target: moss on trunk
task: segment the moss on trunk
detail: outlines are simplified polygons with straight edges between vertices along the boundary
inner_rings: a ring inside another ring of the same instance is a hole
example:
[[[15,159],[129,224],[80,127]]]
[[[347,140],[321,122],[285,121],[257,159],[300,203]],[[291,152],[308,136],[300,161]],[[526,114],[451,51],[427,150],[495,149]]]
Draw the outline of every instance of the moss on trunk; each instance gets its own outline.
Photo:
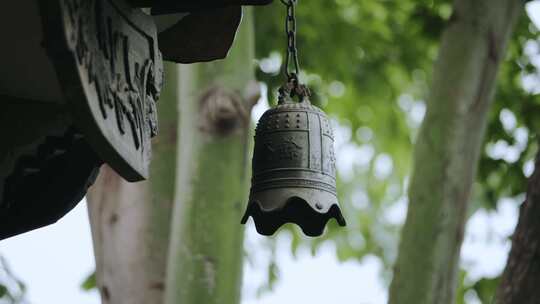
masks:
[[[233,48],[225,61],[180,66],[179,90],[181,99],[178,150],[178,170],[167,279],[166,303],[173,304],[181,303],[230,304],[239,303],[240,295],[243,254],[243,228],[239,223],[247,197],[248,189],[247,161],[249,141],[249,112],[258,95],[257,85],[253,88],[254,68],[253,24],[249,12],[244,17]]]
[[[515,21],[522,9],[522,2],[514,0],[456,0],[452,17],[443,35],[438,61],[435,66],[434,76],[427,104],[427,111],[415,147],[414,166],[409,191],[409,205],[390,291],[390,304],[419,304],[430,303],[437,304],[454,303],[460,247],[462,242],[465,219],[472,184],[483,139],[487,116],[495,86],[496,75]]]

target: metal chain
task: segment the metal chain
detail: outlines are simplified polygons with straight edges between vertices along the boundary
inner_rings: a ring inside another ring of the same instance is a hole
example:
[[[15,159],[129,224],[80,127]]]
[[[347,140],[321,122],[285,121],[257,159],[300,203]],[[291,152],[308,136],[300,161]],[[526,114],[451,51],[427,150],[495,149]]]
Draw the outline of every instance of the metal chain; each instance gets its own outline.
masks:
[[[296,45],[296,32],[297,24],[296,26],[295,5],[297,4],[297,0],[280,0],[286,6],[287,10],[287,14],[285,22],[285,30],[287,38],[287,47],[285,59],[285,66],[284,70],[288,80],[297,80],[299,72],[299,68],[298,53]],[[291,73],[289,69],[292,60],[294,71]]]
[[[287,46],[285,60],[284,72],[287,77],[287,83],[281,87],[279,91],[280,93],[279,103],[285,102],[287,96],[291,97],[298,96],[302,102],[307,100],[311,95],[309,88],[304,85],[299,83],[298,77],[300,68],[299,67],[298,53],[296,45],[296,32],[297,26],[295,12],[295,6],[298,0],[280,0],[287,8],[287,16],[285,22],[285,30],[287,38]],[[293,66],[293,72],[290,71],[291,61]]]

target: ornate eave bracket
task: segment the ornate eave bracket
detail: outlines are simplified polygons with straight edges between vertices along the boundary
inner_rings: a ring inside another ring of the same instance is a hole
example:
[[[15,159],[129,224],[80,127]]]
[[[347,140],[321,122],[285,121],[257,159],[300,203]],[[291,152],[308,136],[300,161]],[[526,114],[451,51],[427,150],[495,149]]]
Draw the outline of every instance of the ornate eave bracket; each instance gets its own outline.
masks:
[[[190,63],[208,61],[225,58],[232,44],[242,17],[242,5],[253,5],[257,6],[270,4],[273,0],[189,0],[185,1],[171,0],[130,0],[131,5],[149,8],[158,25],[158,33],[159,47],[165,60],[181,63]],[[159,26],[166,23],[168,26]],[[177,20],[171,22],[176,16]]]
[[[151,138],[158,133],[157,111],[164,75],[163,60],[186,63],[214,60],[225,57],[232,44],[242,16],[241,5],[267,4],[270,0],[154,0],[39,0],[35,1],[7,1],[0,15],[0,32],[6,42],[0,50],[0,105],[0,121],[4,144],[0,149],[0,240],[56,222],[80,202],[98,174],[100,166],[105,162],[127,181],[138,181],[148,178],[152,152]]]
[[[39,4],[43,28],[44,46],[56,72],[64,97],[72,111],[77,127],[81,129],[88,141],[100,157],[128,181],[138,181],[148,178],[151,155],[151,138],[158,133],[157,112],[157,102],[163,82],[163,59],[183,63],[201,62],[224,58],[232,44],[242,16],[241,5],[268,4],[271,0],[174,1],[158,0],[154,1],[142,0],[41,0]],[[158,29],[159,18],[174,19],[167,26]],[[155,16],[144,13],[139,7],[150,7]]]
[[[248,5],[250,6],[266,5],[272,2],[272,0],[128,0],[132,6],[137,7],[151,8],[152,15],[167,14],[185,12],[208,11],[226,7],[237,6],[235,7]]]
[[[60,85],[75,122],[99,156],[128,181],[137,181],[147,178],[151,154],[150,138],[157,134],[157,114],[156,105],[162,85],[163,75],[163,65],[157,42],[157,31],[151,17],[121,1],[97,0],[60,0],[58,1],[40,1],[40,7],[44,32],[44,46],[55,68]]]

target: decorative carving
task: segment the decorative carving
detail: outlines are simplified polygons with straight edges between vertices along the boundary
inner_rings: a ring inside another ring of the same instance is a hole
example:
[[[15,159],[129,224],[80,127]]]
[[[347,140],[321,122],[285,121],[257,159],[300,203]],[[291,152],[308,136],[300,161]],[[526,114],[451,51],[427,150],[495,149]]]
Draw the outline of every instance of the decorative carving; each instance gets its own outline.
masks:
[[[267,156],[269,156],[268,162],[269,161],[271,162],[277,160],[294,160],[298,159],[301,155],[302,146],[298,145],[290,135],[277,144],[273,145],[271,141],[265,142],[265,147],[268,151]]]
[[[253,216],[258,233],[271,236],[283,223],[290,222],[298,224],[307,235],[314,236],[320,235],[329,219],[334,217],[342,227],[346,224],[339,208],[336,190],[335,159],[333,148],[334,141],[328,118],[320,109],[312,105],[307,98],[295,103],[291,98],[281,95],[285,98],[280,101],[277,106],[265,112],[259,121],[256,129],[253,160],[252,181],[248,206],[241,223],[246,223],[249,216]]]
[[[52,136],[48,135],[28,154],[20,155],[14,165],[14,169],[4,182],[5,191],[0,197],[0,240],[35,229],[51,224],[57,221],[78,204],[86,194],[87,190],[94,182],[99,172],[102,162],[87,144],[83,136],[70,127],[60,136]]]
[[[162,85],[163,71],[161,55],[157,47],[157,36],[155,26],[151,18],[138,9],[133,9],[122,0],[56,0],[56,9],[51,9],[50,1],[41,4],[46,41],[48,52],[54,63],[65,95],[77,119],[76,122],[83,131],[97,153],[121,175],[128,180],[137,181],[147,177],[151,153],[150,138],[157,134],[157,118],[156,105]],[[50,20],[56,17],[63,32],[59,33]]]

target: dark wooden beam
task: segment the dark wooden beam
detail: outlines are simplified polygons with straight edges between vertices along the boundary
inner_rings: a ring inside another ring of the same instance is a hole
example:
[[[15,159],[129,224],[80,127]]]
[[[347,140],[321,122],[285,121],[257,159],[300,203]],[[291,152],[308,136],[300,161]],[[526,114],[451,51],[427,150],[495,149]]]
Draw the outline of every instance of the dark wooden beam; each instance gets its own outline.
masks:
[[[166,14],[184,12],[189,12],[210,10],[230,6],[255,5],[265,5],[269,4],[274,0],[128,0],[135,7],[152,7],[152,14],[158,15],[159,14]]]

